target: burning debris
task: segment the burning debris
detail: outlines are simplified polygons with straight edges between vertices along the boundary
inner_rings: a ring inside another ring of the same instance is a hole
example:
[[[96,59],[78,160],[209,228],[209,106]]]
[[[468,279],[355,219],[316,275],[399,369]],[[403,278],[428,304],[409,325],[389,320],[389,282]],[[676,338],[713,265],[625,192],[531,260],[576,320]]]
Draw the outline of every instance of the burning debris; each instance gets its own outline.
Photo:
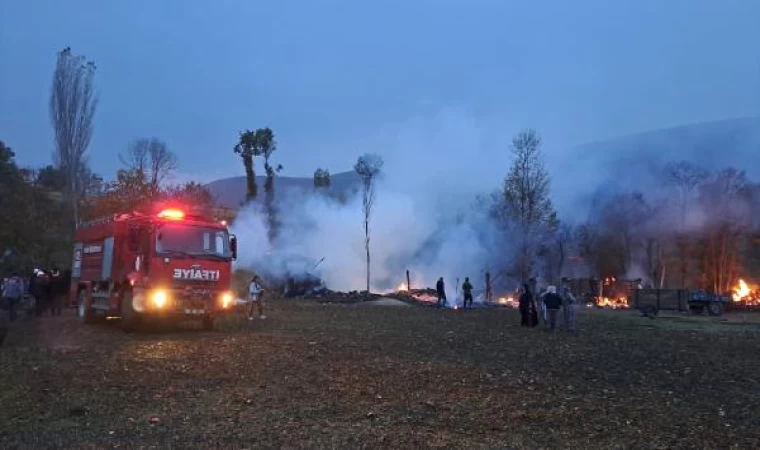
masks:
[[[625,309],[629,308],[628,300],[627,297],[613,298],[603,297],[598,299],[595,305],[600,308],[615,309]]]
[[[754,289],[741,278],[733,290],[732,300],[735,306],[744,307],[760,307],[760,291],[755,287]]]
[[[398,287],[396,291],[385,295],[396,298],[400,298],[427,305],[437,304],[438,300],[437,291],[431,288],[415,289],[409,290],[406,284],[403,284]]]
[[[519,306],[519,302],[512,296],[508,296],[510,297],[502,297],[498,298],[497,303],[498,304],[502,306],[505,306],[517,309]]]

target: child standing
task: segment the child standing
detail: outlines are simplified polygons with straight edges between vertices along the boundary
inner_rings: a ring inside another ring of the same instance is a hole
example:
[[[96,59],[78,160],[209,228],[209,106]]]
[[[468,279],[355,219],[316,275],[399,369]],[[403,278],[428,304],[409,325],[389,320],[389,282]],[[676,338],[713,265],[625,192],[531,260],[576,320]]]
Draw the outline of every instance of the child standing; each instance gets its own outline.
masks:
[[[253,320],[254,305],[257,305],[259,317],[261,319],[265,319],[266,317],[263,313],[263,289],[260,283],[260,279],[258,276],[254,276],[251,281],[249,288],[249,300],[250,304],[248,312],[248,319]]]

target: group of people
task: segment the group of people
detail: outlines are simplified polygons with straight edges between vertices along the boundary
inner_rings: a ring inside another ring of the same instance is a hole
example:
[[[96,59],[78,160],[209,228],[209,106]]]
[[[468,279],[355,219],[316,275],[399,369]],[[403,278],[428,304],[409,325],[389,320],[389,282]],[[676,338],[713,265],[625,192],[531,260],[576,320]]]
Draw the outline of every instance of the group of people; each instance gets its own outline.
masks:
[[[18,310],[22,300],[27,292],[34,300],[34,314],[38,317],[43,315],[47,309],[54,316],[61,316],[64,300],[68,292],[69,278],[55,266],[48,270],[34,269],[33,273],[26,279],[22,278],[18,273],[14,273],[9,277],[3,279],[0,288],[2,295],[2,309],[8,311],[8,318],[11,322],[18,318]]]
[[[7,322],[15,322],[18,318],[20,308],[25,307],[22,303],[28,293],[34,300],[34,315],[40,318],[46,310],[50,310],[52,316],[62,316],[63,303],[68,291],[70,280],[69,275],[54,267],[49,270],[35,269],[31,275],[27,278],[21,276],[16,272],[0,280],[0,344],[4,341],[8,328]]]
[[[563,287],[561,293],[558,293],[555,286],[548,286],[542,293],[535,297],[531,291],[529,285],[525,284],[521,291],[519,299],[519,309],[521,316],[521,326],[534,327],[539,324],[539,313],[543,322],[550,331],[554,331],[557,327],[557,322],[560,310],[563,312],[563,317],[564,327],[567,331],[576,332],[575,319],[575,313],[577,305],[577,301],[573,295],[567,287]]]
[[[35,316],[40,317],[49,309],[51,316],[60,316],[62,313],[63,304],[68,292],[69,284],[70,280],[58,268],[54,267],[49,270],[42,270],[36,269],[29,283],[29,292],[35,299]]]
[[[575,312],[577,305],[577,301],[568,287],[563,287],[559,293],[555,286],[549,286],[537,296],[532,293],[529,284],[524,284],[519,297],[519,310],[521,314],[521,326],[533,327],[538,325],[541,320],[549,330],[554,331],[557,327],[558,318],[561,310],[565,329],[572,332],[576,331],[575,322]],[[473,286],[468,277],[466,277],[461,287],[463,296],[463,306],[466,309],[473,306]],[[440,277],[436,284],[437,298],[437,307],[445,307],[447,301],[444,278]]]
[[[472,294],[473,286],[467,276],[463,284],[462,283],[463,303],[463,308],[467,310],[468,306],[472,309],[473,300],[473,296]],[[440,277],[436,284],[437,298],[437,307],[445,307],[447,301],[445,289],[445,283],[443,277]]]

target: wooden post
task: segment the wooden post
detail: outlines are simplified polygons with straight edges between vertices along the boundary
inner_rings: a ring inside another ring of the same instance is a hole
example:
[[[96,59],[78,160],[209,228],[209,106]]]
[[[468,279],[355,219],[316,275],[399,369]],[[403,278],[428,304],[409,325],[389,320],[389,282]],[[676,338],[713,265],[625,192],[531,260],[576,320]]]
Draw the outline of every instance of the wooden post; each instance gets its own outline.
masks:
[[[410,274],[409,270],[407,268],[406,273],[407,285],[407,289],[410,293],[411,291]]]
[[[486,272],[485,274],[486,292],[486,299],[485,299],[487,303],[491,303],[492,301],[492,292],[491,279],[490,272]]]

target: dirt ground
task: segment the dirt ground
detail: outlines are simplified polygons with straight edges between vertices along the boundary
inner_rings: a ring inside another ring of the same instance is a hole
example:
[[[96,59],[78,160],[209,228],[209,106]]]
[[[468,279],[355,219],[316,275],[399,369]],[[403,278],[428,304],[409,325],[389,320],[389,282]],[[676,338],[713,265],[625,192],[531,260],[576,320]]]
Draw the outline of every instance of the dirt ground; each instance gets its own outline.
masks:
[[[520,328],[515,310],[446,311],[417,307],[342,305],[285,300],[273,305],[265,320],[247,321],[231,316],[214,333],[191,329],[155,330],[126,335],[114,324],[87,326],[78,323],[70,310],[64,318],[28,319],[14,325],[0,353],[0,448],[88,447],[233,448],[429,448],[760,448],[760,323],[736,316],[731,320],[671,317],[646,320],[631,312],[583,312],[578,336]]]

